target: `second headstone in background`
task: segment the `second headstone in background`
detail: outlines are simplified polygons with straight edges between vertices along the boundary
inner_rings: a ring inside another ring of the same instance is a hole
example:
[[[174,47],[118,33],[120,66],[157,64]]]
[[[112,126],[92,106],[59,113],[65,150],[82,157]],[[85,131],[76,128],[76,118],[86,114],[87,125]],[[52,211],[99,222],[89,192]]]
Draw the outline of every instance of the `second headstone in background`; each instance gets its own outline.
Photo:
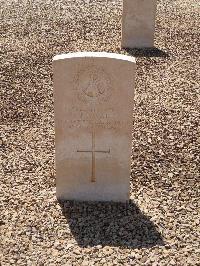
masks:
[[[149,48],[154,46],[155,19],[156,13],[156,8],[157,0],[123,0],[123,7],[122,30],[122,47],[127,48]]]

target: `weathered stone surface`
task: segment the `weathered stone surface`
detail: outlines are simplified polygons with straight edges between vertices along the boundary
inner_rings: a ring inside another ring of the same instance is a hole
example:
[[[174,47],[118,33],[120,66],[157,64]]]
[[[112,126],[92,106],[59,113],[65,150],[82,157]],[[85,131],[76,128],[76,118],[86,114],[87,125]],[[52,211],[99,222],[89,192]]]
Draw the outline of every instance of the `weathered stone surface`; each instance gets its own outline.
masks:
[[[156,8],[157,0],[123,0],[123,7],[122,30],[122,47],[132,48],[136,48],[153,47],[154,45],[155,20],[156,12]]]
[[[118,201],[125,201],[129,199],[129,187],[131,144],[132,114],[135,70],[135,59],[127,56],[107,53],[73,53],[75,54],[58,55],[53,59],[54,74],[55,110],[56,138],[56,163],[57,195],[58,199],[79,200]]]

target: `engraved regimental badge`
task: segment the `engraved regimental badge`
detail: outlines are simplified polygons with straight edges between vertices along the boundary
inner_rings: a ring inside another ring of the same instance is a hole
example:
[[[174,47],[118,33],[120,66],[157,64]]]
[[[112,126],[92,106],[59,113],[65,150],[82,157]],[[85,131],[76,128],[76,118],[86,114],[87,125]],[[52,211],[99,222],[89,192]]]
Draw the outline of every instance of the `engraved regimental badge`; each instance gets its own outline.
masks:
[[[92,66],[80,71],[77,76],[77,88],[78,98],[82,101],[89,103],[92,103],[97,104],[108,100],[111,92],[110,79],[109,75],[101,68],[93,67],[95,66]]]

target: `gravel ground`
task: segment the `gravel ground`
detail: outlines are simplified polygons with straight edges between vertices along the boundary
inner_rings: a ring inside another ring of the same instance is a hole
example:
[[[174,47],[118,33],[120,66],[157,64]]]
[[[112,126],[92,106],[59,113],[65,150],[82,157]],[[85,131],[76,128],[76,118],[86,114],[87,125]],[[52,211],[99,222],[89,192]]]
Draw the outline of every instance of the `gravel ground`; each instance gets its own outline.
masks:
[[[156,49],[152,51],[128,50],[120,50],[120,37],[122,4],[121,0],[110,1],[102,0],[17,1],[1,0],[1,75],[0,108],[1,114],[0,141],[1,163],[0,167],[1,183],[1,253],[1,265],[155,265],[200,265],[199,189],[200,157],[200,93],[198,84],[199,78],[198,27],[200,21],[198,0],[159,0],[156,27]],[[52,72],[52,57],[57,54],[76,51],[103,51],[137,55],[137,74],[134,113],[133,118],[134,127],[133,131],[131,193],[130,205],[103,203],[58,203],[55,196],[54,139],[54,126]]]

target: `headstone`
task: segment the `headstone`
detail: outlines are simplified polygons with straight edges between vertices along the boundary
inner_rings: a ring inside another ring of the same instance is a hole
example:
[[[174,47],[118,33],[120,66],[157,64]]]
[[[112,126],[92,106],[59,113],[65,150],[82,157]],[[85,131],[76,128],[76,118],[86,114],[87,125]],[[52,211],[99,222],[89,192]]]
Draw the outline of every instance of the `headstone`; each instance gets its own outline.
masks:
[[[61,200],[102,201],[109,201],[124,202],[129,199],[131,146],[132,138],[132,114],[134,90],[135,68],[135,58],[118,54],[102,53],[90,53],[78,53],[66,54],[55,56],[53,60],[54,78],[55,114],[56,138],[56,176],[57,198]]]
[[[155,20],[156,12],[156,8],[157,0],[123,0],[123,7],[122,30],[122,47],[131,48],[144,48],[153,47],[154,45]]]

